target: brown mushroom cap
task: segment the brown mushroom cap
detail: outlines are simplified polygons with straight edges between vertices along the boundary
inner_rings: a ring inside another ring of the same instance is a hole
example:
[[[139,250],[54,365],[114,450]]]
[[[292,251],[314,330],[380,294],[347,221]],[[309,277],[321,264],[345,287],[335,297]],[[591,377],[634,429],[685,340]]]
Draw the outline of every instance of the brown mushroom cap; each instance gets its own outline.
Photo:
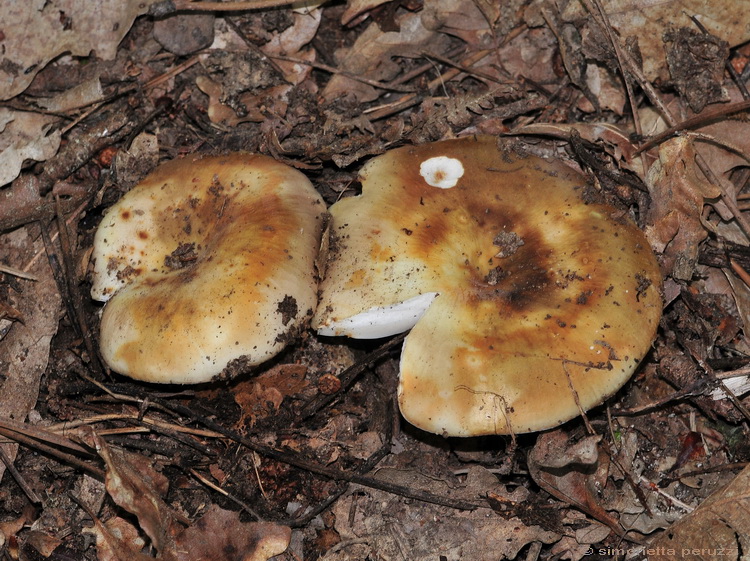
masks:
[[[417,427],[438,434],[462,436],[531,432],[556,426],[580,414],[575,397],[584,410],[599,404],[625,383],[654,340],[661,312],[661,277],[658,265],[641,231],[612,207],[582,202],[583,178],[564,165],[534,157],[510,158],[498,150],[492,137],[460,139],[397,149],[371,160],[362,170],[363,195],[338,201],[330,210],[332,217],[326,273],[313,326],[322,334],[367,338],[384,336],[413,327],[403,345],[398,402],[405,418]]]
[[[279,353],[296,329],[302,328],[315,311],[317,286],[314,269],[326,206],[303,174],[270,158],[261,155],[237,154],[170,161],[157,169],[108,210],[95,236],[92,297],[108,301],[102,316],[100,342],[103,359],[115,371],[140,380],[164,383],[198,383],[219,375],[233,361],[242,359],[242,365],[256,365]]]

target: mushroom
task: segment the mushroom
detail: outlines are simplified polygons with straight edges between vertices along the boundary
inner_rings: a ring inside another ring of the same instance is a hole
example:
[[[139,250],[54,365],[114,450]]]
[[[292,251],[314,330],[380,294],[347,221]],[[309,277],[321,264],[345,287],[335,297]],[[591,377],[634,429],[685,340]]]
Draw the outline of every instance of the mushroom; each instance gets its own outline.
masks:
[[[272,358],[312,318],[317,300],[314,264],[319,247],[326,205],[303,174],[266,156],[246,154],[221,156],[175,160],[160,166],[107,211],[94,237],[92,298],[107,302],[101,319],[100,342],[102,357],[112,370],[139,380],[162,383],[199,383]]]
[[[361,171],[362,195],[341,200],[332,206],[325,272],[318,309],[312,323],[320,335],[378,338],[409,330],[401,352],[398,396],[401,413],[410,423],[426,431],[449,436],[469,436],[531,432],[554,427],[601,403],[626,382],[654,340],[661,313],[661,270],[641,231],[615,208],[583,200],[584,178],[562,163],[502,153],[493,138],[481,136],[395,149],[368,162]]]

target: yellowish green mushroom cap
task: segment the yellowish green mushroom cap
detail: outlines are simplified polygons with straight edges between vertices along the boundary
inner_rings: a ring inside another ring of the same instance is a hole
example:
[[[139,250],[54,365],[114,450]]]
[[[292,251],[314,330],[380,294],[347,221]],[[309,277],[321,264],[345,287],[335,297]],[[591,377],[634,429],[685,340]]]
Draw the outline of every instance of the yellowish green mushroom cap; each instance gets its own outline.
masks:
[[[601,403],[626,382],[654,340],[661,313],[661,276],[657,262],[641,231],[612,207],[582,201],[583,177],[561,164],[534,157],[512,158],[498,150],[493,137],[467,138],[396,149],[370,161],[361,171],[362,195],[341,200],[329,210],[332,216],[321,299],[312,325],[321,334],[373,339],[412,329],[404,341],[400,364],[399,404],[407,421],[426,431],[449,436],[467,436],[532,432],[556,426],[580,414],[576,396],[584,411]]]
[[[107,365],[117,372],[144,381],[164,383],[199,383],[233,371],[232,366],[254,366],[276,355],[315,312],[318,286],[314,270],[326,205],[303,174],[270,158],[261,155],[235,154],[223,156],[175,160],[161,166],[108,210],[95,236],[92,298],[107,302],[101,318],[100,350]]]

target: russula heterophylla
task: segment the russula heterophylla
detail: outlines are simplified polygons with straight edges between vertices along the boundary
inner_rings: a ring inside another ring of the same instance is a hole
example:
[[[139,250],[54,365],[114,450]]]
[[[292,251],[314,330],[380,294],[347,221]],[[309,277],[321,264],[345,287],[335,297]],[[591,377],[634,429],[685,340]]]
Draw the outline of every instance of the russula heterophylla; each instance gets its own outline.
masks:
[[[626,382],[653,342],[661,313],[661,275],[655,258],[640,230],[613,207],[583,201],[584,178],[563,164],[534,157],[513,156],[499,150],[493,137],[459,139],[392,150],[368,162],[361,171],[362,193],[332,205],[324,281],[313,325],[321,335],[378,338],[411,329],[402,346],[398,395],[401,412],[410,423],[429,432],[453,436],[523,433],[554,427],[603,402]]]
[[[101,319],[100,346],[105,363],[114,371],[144,381],[163,383],[195,383],[208,381],[226,371],[227,365],[248,366],[259,364],[278,353],[298,329],[305,326],[316,309],[317,283],[314,269],[326,206],[304,174],[269,157],[247,154],[178,159],[160,166],[107,211],[95,235],[92,298],[107,302]]]

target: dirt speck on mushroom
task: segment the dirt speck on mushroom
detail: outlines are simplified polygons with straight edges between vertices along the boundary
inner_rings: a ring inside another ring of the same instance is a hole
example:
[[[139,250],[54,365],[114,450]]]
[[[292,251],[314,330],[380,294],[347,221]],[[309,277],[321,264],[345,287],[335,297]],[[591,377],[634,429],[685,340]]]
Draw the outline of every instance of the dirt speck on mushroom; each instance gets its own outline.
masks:
[[[298,315],[298,308],[296,300],[293,296],[287,295],[279,302],[277,310],[282,316],[282,324],[285,326]]]

